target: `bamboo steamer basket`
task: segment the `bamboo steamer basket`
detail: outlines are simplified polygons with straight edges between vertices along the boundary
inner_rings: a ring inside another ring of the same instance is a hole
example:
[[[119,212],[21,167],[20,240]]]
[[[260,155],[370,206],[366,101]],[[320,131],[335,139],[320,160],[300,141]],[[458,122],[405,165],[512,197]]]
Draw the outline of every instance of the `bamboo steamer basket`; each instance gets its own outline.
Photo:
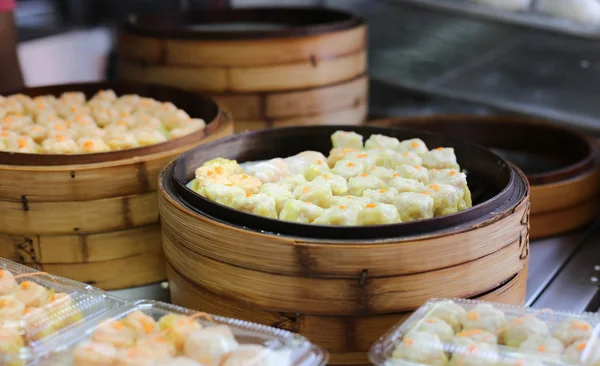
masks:
[[[89,97],[102,89],[113,89],[118,95],[135,94],[172,102],[192,115],[208,122],[205,130],[160,144],[128,150],[84,155],[43,155],[0,152],[0,255],[54,274],[89,283],[108,290],[144,285],[165,279],[164,258],[161,247],[156,190],[159,170],[178,155],[202,143],[226,136],[233,132],[232,121],[222,113],[214,102],[197,94],[163,86],[127,84],[87,83],[25,89],[23,93],[32,96],[53,94],[57,96],[66,91],[82,91]]]
[[[366,118],[368,93],[366,25],[362,19],[341,11],[315,8],[257,8],[247,9],[192,12],[176,16],[146,16],[134,17],[119,29],[119,53],[122,77],[127,80],[177,86],[202,92],[213,97],[224,108],[231,112],[236,120],[236,131],[254,130],[268,127],[313,124],[362,124]],[[242,33],[239,27],[246,27]]]
[[[381,335],[405,313],[414,310],[431,297],[479,297],[486,294],[514,303],[523,302],[529,250],[528,244],[529,190],[525,177],[519,170],[483,148],[439,135],[402,129],[361,126],[342,126],[346,130],[353,130],[364,135],[379,133],[404,139],[418,136],[431,146],[451,146],[455,148],[459,161],[470,173],[470,182],[476,204],[472,209],[440,218],[400,224],[369,227],[338,227],[294,224],[251,215],[220,206],[186,190],[185,184],[197,166],[214,157],[234,158],[240,161],[260,160],[277,156],[289,156],[304,150],[329,151],[329,136],[338,128],[331,126],[313,126],[265,130],[237,135],[195,149],[185,154],[165,168],[159,182],[159,204],[164,252],[170,267],[168,274],[175,301],[206,311],[219,304],[232,315],[289,328],[293,319],[298,331],[328,348],[337,364],[363,364],[372,339]],[[344,325],[361,322],[361,329],[374,326],[360,341],[351,341]]]
[[[535,239],[561,234],[587,225],[596,218],[600,209],[599,193],[600,189],[600,165],[597,146],[593,138],[574,130],[527,118],[474,116],[430,116],[414,118],[397,118],[373,121],[369,124],[387,126],[401,126],[431,131],[437,131],[453,136],[462,137],[491,148],[519,166],[526,174],[531,186],[531,226],[530,237]]]

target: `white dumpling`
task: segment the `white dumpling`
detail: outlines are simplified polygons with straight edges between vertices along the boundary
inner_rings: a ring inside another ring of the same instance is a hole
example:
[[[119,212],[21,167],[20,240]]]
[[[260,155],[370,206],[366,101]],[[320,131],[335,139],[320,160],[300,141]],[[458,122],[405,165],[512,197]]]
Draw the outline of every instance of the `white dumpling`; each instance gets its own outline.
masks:
[[[461,317],[461,323],[464,330],[479,329],[493,333],[499,330],[507,324],[505,313],[490,304],[483,303],[475,306],[468,312]]]
[[[378,177],[385,182],[387,182],[393,178],[395,173],[394,170],[379,166],[371,165],[372,166],[368,166],[365,170],[365,173],[367,173]]]
[[[308,201],[320,207],[324,208],[328,208],[331,204],[331,202],[333,195],[331,187],[329,184],[321,180],[316,180],[318,181],[308,182],[300,185],[294,189],[293,194],[296,199],[304,202]]]
[[[452,342],[456,345],[461,346],[467,346],[471,344],[475,344],[488,343],[495,346],[499,340],[496,335],[486,331],[478,329],[469,329],[457,333]]]
[[[319,217],[315,219],[313,223],[319,225],[353,226],[358,225],[358,216],[362,208],[357,205],[341,205],[337,206],[332,206],[324,211]]]
[[[426,145],[422,140],[417,138],[415,138],[406,140],[400,142],[399,151],[404,152],[413,152],[418,154],[422,154],[428,151],[428,149]]]
[[[414,324],[412,325],[411,330],[406,334],[409,338],[411,333],[417,331],[424,332],[437,335],[441,341],[445,343],[451,343],[454,337],[454,332],[452,327],[448,324],[442,320],[438,318],[430,316],[419,320]]]
[[[450,300],[446,300],[442,301],[438,301],[430,305],[427,309],[426,315],[436,317],[443,320],[447,323],[453,328],[454,332],[459,332],[462,328],[460,321],[461,317],[466,316],[466,311],[459,305]]]
[[[66,137],[62,135],[56,135],[52,138],[48,138],[42,142],[41,149],[42,152],[48,154],[74,154],[78,152],[78,147],[76,142],[72,139]]]
[[[190,334],[185,342],[183,355],[205,366],[219,366],[227,354],[237,348],[238,344],[233,335],[229,327],[220,325],[199,330]]]
[[[322,160],[318,160],[316,164],[314,164],[310,165],[304,173],[305,178],[309,181],[311,181],[320,176],[329,172],[330,172],[330,169],[326,162]]]
[[[304,202],[297,200],[293,199],[289,199],[284,204],[279,215],[279,219],[281,220],[294,222],[307,224],[311,223],[318,217],[324,213],[324,209],[310,202]]]
[[[245,193],[245,196],[237,195],[233,198],[232,203],[233,208],[260,216],[277,219],[278,217],[276,206],[276,202],[274,198],[264,194],[255,194]]]
[[[388,182],[389,186],[395,188],[399,193],[408,192],[419,193],[425,191],[426,187],[418,181],[413,179],[405,178],[398,176],[401,174],[396,173],[392,179]]]
[[[542,13],[573,21],[592,25],[596,25],[600,23],[600,3],[596,0],[539,0],[538,5],[538,10]]]
[[[466,174],[457,171],[453,169],[434,169],[429,171],[429,177],[430,183],[447,184],[455,187],[458,191],[460,200],[459,205],[459,211],[472,207],[472,202],[471,193],[467,183],[467,178]]]
[[[238,187],[242,189],[247,193],[254,194],[258,193],[263,183],[258,178],[245,174],[236,174],[228,177],[232,185]]]
[[[374,152],[368,151],[359,151],[347,153],[343,159],[346,160],[357,162],[364,166],[375,165],[377,164],[378,154]]]
[[[342,159],[338,161],[332,169],[331,172],[337,175],[344,177],[345,179],[349,179],[353,177],[358,176],[364,172],[364,165],[358,162],[351,161]]]
[[[237,162],[238,161],[221,158],[216,158],[206,162],[200,167],[195,170],[195,174],[196,178],[201,179],[208,176],[217,175],[230,176],[236,174],[240,174],[245,173]]]
[[[358,176],[351,177],[348,182],[348,187],[350,195],[358,196],[362,196],[363,192],[367,189],[373,190],[386,188],[388,186],[381,179],[376,176],[365,173],[363,173]]]
[[[526,340],[521,343],[519,349],[524,352],[533,353],[540,355],[547,356],[551,356],[560,355],[564,350],[564,346],[562,341],[556,338],[546,335],[533,334],[528,336]]]
[[[364,190],[362,196],[369,198],[371,202],[376,203],[394,204],[394,200],[398,197],[399,193],[396,189],[392,187],[376,189],[368,189]]]
[[[348,153],[359,151],[359,149],[349,148],[335,148],[330,151],[329,157],[328,155],[327,160],[327,162],[330,167],[333,167],[339,160],[343,160]]]
[[[432,218],[433,214],[434,202],[432,198],[425,194],[409,192],[399,193],[399,196],[394,199],[394,204],[401,216],[403,222]]]
[[[421,157],[417,154],[413,152],[394,152],[386,150],[382,153],[381,158],[381,165],[387,168],[392,169],[396,169],[397,166],[406,164],[409,165],[422,165],[423,161]]]
[[[381,225],[398,223],[402,222],[400,216],[395,206],[389,204],[379,203],[370,203],[366,204],[360,212],[358,218],[358,225]]]
[[[345,178],[339,175],[334,174],[330,173],[326,173],[318,177],[313,181],[321,181],[325,182],[331,186],[332,192],[334,196],[342,196],[347,194],[348,190],[348,184]]]
[[[305,151],[298,154],[288,158],[284,159],[288,165],[291,171],[291,174],[300,174],[304,175],[306,171],[311,165],[316,164],[320,161],[326,162],[327,160],[325,156],[322,153],[314,151]]]
[[[572,364],[591,365],[596,365],[600,364],[600,350],[597,346],[593,347],[595,345],[589,343],[585,341],[576,341],[567,348],[564,353],[563,359],[567,362]]]
[[[400,141],[396,138],[386,136],[378,134],[372,134],[369,138],[365,143],[365,149],[375,149],[379,147],[391,149],[399,152],[400,146]]]
[[[507,346],[514,347],[519,347],[521,343],[527,339],[531,334],[545,335],[549,335],[549,330],[545,322],[532,315],[526,315],[526,316],[513,319],[510,319],[506,328],[500,335],[500,343]]]
[[[334,148],[346,148],[363,149],[363,136],[357,133],[349,131],[337,131],[332,134],[331,138],[332,144]]]
[[[440,148],[442,147],[429,151],[421,155],[422,159],[422,164],[416,164],[421,165],[429,169],[452,169],[460,171],[460,168],[457,161],[453,148]]]
[[[579,319],[565,319],[557,324],[554,328],[553,336],[561,340],[566,344],[570,344],[576,341],[587,341],[591,336],[593,328],[590,323]]]
[[[421,364],[435,366],[445,366],[448,360],[443,348],[441,340],[434,334],[423,332],[416,332],[412,332],[411,337],[404,337],[402,341],[395,346],[392,355],[392,359],[409,361],[421,365]]]
[[[240,188],[219,183],[210,183],[204,187],[204,191],[203,191],[207,198],[215,202],[229,207],[233,207],[234,200],[244,198],[246,197],[246,192]]]
[[[348,195],[346,196],[334,196],[332,200],[332,206],[345,206],[356,205],[360,207],[361,207],[367,204],[372,203],[371,199],[367,197],[359,197]]]
[[[532,0],[474,0],[474,1],[497,8],[503,9],[511,11],[518,11],[529,10]]]
[[[429,174],[428,169],[422,166],[418,165],[412,165],[404,164],[396,167],[396,171],[400,177],[412,179],[416,180],[424,184],[429,184]]]
[[[306,178],[303,175],[299,174],[294,174],[277,182],[277,184],[282,185],[284,185],[288,187],[290,191],[293,191],[298,186],[307,182]]]
[[[277,182],[284,178],[288,177],[292,174],[292,170],[285,160],[280,158],[275,158],[270,160],[253,163],[245,163],[241,165],[242,168],[246,174],[254,176],[259,179],[263,183],[272,183]]]
[[[280,184],[276,183],[268,183],[261,186],[259,192],[275,199],[276,207],[278,213],[280,213],[283,207],[287,200],[293,199],[293,195],[291,191],[287,185]]]
[[[459,193],[455,187],[445,184],[430,184],[427,188],[426,192],[434,199],[434,212],[435,216],[441,216],[450,214],[458,212],[459,208],[460,197]]]
[[[463,348],[459,348],[455,350],[449,363],[449,366],[483,366],[485,365],[496,366],[500,360],[500,358],[497,352],[497,347],[488,343],[482,343],[480,344],[471,344]]]

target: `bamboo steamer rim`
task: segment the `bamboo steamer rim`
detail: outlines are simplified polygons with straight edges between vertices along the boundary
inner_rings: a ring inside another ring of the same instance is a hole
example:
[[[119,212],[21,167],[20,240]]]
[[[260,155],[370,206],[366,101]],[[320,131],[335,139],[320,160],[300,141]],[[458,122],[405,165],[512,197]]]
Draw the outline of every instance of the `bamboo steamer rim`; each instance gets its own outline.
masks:
[[[498,220],[512,212],[529,193],[529,186],[522,171],[493,153],[485,150],[477,145],[441,135],[419,131],[411,136],[416,135],[442,139],[444,143],[449,142],[472,149],[476,149],[479,155],[488,154],[490,158],[496,159],[498,165],[508,169],[509,178],[505,187],[493,197],[466,210],[441,217],[398,224],[369,226],[368,227],[354,226],[337,227],[333,226],[300,224],[257,216],[227,207],[211,201],[195,193],[187,187],[187,160],[192,160],[196,151],[211,151],[220,145],[233,146],[237,141],[262,135],[269,141],[276,141],[278,135],[296,135],[317,130],[330,135],[337,130],[357,131],[362,134],[382,133],[388,135],[394,131],[413,132],[405,128],[388,128],[361,126],[313,126],[309,127],[288,127],[242,133],[209,143],[187,152],[163,169],[160,176],[159,190],[174,203],[187,214],[191,214],[202,220],[208,220],[224,225],[229,225],[244,230],[250,230],[254,233],[265,232],[282,236],[306,238],[306,232],[313,232],[312,237],[339,241],[339,239],[367,239],[396,238],[407,235],[413,237],[417,235],[425,237],[442,232],[453,231],[469,228],[470,224],[479,225],[488,220]],[[197,167],[192,167],[192,171]]]
[[[65,169],[73,170],[73,165],[91,165],[110,162],[138,161],[144,157],[166,153],[181,146],[195,145],[198,140],[205,138],[219,129],[224,120],[229,118],[226,114],[222,113],[219,107],[212,99],[205,97],[198,93],[166,86],[148,84],[126,83],[102,83],[81,83],[63,84],[30,88],[8,93],[13,94],[20,93],[31,96],[54,95],[58,97],[61,93],[83,91],[88,99],[98,91],[105,89],[112,89],[120,95],[134,93],[144,97],[151,97],[162,94],[175,96],[180,100],[187,100],[186,104],[192,103],[208,111],[208,116],[191,115],[192,118],[202,118],[206,123],[206,127],[202,130],[158,144],[123,150],[98,153],[65,155],[59,154],[35,154],[6,152],[0,151],[0,168],[25,167],[50,167],[65,166]],[[175,105],[182,110],[182,105]]]
[[[539,119],[527,117],[489,116],[475,115],[450,114],[452,115],[436,115],[413,117],[404,117],[381,119],[377,119],[369,122],[369,124],[380,125],[407,125],[418,128],[421,125],[425,126],[429,125],[438,126],[445,123],[458,123],[470,125],[475,124],[500,124],[504,127],[511,127],[514,129],[521,127],[528,128],[538,128],[543,132],[566,136],[574,141],[576,145],[581,146],[585,152],[575,157],[576,161],[560,168],[534,174],[526,174],[529,182],[532,186],[536,186],[554,183],[574,177],[585,172],[594,166],[594,162],[598,154],[598,147],[591,137],[573,128],[560,125]],[[564,149],[568,152],[572,151]]]
[[[121,30],[132,34],[163,39],[201,40],[257,40],[271,38],[305,37],[350,29],[365,24],[362,18],[343,11],[330,9],[307,7],[255,7],[257,8],[197,11],[166,15],[132,15],[127,22],[121,25]],[[251,21],[259,23],[285,23],[293,26],[282,29],[274,30],[222,31],[205,31],[185,29],[185,25],[196,24],[223,24],[244,21]]]

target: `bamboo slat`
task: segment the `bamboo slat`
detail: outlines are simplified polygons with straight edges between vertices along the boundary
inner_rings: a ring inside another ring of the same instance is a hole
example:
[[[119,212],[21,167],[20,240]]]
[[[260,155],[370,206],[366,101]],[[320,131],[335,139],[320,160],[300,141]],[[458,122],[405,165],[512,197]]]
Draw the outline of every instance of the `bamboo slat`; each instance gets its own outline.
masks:
[[[224,315],[262,324],[273,326],[300,333],[336,355],[330,364],[344,364],[342,362],[353,365],[362,364],[371,345],[393,325],[407,318],[412,312],[366,316],[349,316],[345,317],[327,316],[321,316],[293,313],[288,314],[263,310],[248,303],[226,296],[220,296],[191,282],[167,264],[167,273],[169,280],[172,301],[176,304],[205,312],[217,312]],[[524,303],[526,288],[527,266],[523,271],[509,281],[486,294],[474,297],[483,300],[517,305]]]
[[[35,235],[31,236],[0,234],[0,256],[22,263],[51,264],[77,264],[110,261],[150,253],[157,253],[162,252],[160,227],[159,223],[124,230],[95,234],[61,235]]]
[[[534,239],[547,237],[562,234],[582,227],[594,220],[597,216],[600,209],[600,203],[597,196],[591,198],[587,201],[568,208],[556,211],[534,214],[530,216],[531,229],[529,238]]]

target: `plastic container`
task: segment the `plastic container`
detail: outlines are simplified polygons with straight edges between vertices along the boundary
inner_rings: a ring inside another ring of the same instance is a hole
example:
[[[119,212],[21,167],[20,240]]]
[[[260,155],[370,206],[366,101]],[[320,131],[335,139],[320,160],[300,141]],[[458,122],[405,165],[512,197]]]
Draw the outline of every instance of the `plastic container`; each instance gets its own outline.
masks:
[[[59,277],[45,274],[0,257],[0,365],[23,365],[31,363],[43,343],[60,335],[67,331],[116,307],[120,306],[124,303],[91,286]]]
[[[433,298],[402,323],[398,324],[374,344],[369,355],[371,362],[379,366],[412,365],[449,365],[462,366],[479,365],[510,366],[567,365],[600,365],[600,319],[597,314],[587,313],[572,313],[547,309],[526,308],[502,304],[460,299],[449,300]],[[448,305],[450,301],[459,307]],[[497,310],[489,310],[490,305]],[[500,314],[504,314],[505,323]]]
[[[197,321],[205,328],[220,325],[229,326],[237,342],[241,345],[259,345],[277,352],[290,352],[290,366],[318,366],[325,365],[328,360],[328,353],[322,349],[313,345],[305,338],[290,332],[266,326],[223,317],[207,314],[197,317]],[[128,315],[139,311],[151,317],[156,321],[169,314],[178,314],[195,317],[200,314],[191,310],[165,303],[146,300],[142,300],[132,304],[125,305],[106,314],[102,317],[64,335],[59,339],[55,339],[45,345],[45,349],[40,352],[39,365],[74,365],[73,353],[79,345],[85,344],[99,327],[107,322],[125,319]],[[157,331],[153,333],[137,337],[136,342],[138,346],[145,341],[152,342],[156,341],[164,343],[164,339],[170,337],[169,331]],[[158,362],[157,365],[164,365],[171,364],[172,359],[162,363]],[[155,361],[161,359],[156,354],[151,358]],[[120,354],[119,358],[126,357],[127,353]],[[277,362],[276,366],[285,366],[284,364]],[[180,339],[184,340],[190,337],[184,336]],[[177,356],[181,355],[182,351],[177,351]],[[260,362],[255,366],[261,366]]]

